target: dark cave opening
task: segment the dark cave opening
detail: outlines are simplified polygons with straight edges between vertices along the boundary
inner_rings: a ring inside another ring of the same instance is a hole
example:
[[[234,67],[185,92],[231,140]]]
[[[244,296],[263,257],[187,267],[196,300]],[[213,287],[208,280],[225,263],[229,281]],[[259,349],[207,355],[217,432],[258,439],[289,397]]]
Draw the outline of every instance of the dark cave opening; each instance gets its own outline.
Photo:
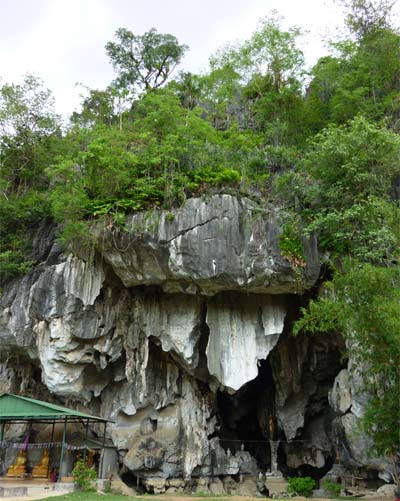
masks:
[[[200,321],[198,326],[200,334],[198,341],[196,345],[196,349],[199,355],[197,366],[195,370],[195,375],[196,379],[206,383],[210,380],[210,376],[208,368],[206,352],[207,344],[208,344],[210,331],[206,321],[207,310],[207,306],[205,302],[203,302],[200,307]]]
[[[143,483],[143,479],[139,476],[135,475],[132,471],[126,471],[121,474],[121,480],[129,487],[135,489],[138,494],[143,494],[148,492],[145,485]]]
[[[242,449],[249,452],[256,459],[259,469],[268,470],[271,466],[269,441],[271,434],[274,435],[275,420],[274,415],[274,385],[271,366],[268,360],[261,360],[259,364],[258,376],[232,395],[226,392],[218,391],[217,400],[221,426],[219,432],[220,444],[226,452],[229,448],[232,453]]]
[[[310,477],[317,481],[317,482],[329,472],[333,466],[334,461],[332,456],[327,457],[324,466],[319,468],[308,464],[301,464],[296,468],[292,468],[287,465],[287,456],[285,450],[285,442],[280,442],[278,449],[278,468],[281,473],[287,478],[296,477]]]

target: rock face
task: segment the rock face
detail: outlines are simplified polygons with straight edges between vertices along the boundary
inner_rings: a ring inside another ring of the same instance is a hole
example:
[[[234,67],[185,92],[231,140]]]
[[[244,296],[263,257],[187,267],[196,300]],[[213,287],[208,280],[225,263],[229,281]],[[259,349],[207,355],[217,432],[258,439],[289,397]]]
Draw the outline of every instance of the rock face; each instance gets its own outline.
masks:
[[[329,401],[331,406],[335,412],[336,416],[332,423],[334,440],[337,448],[337,452],[345,464],[349,465],[354,469],[358,469],[364,465],[368,465],[372,469],[376,471],[381,479],[387,482],[392,482],[393,478],[391,474],[392,466],[389,462],[377,457],[371,457],[370,450],[372,445],[370,439],[363,434],[360,424],[360,419],[364,414],[367,401],[367,396],[356,389],[360,387],[360,374],[351,370],[351,361],[348,369],[343,369],[336,377],[332,388],[329,394]]]
[[[182,292],[186,294],[200,294],[213,295],[219,291],[242,290],[247,292],[273,294],[298,293],[313,285],[318,277],[320,266],[316,239],[304,240],[306,266],[300,278],[287,260],[283,258],[279,249],[279,238],[282,232],[282,215],[275,209],[260,210],[259,206],[247,199],[239,199],[226,194],[206,198],[190,198],[181,208],[171,212],[142,213],[132,216],[127,224],[128,232],[121,233],[108,231],[99,236],[99,250],[126,287],[158,284],[166,292]]]
[[[286,308],[284,298],[273,296],[262,296],[256,295],[242,297],[230,294],[231,295],[219,295],[208,303],[206,320],[210,331],[206,352],[209,373],[214,376],[225,386],[233,390],[237,390],[247,382],[257,377],[258,371],[258,361],[266,358],[277,343],[280,335],[283,331]]]
[[[312,468],[324,474],[329,468],[335,453],[335,442],[331,432],[335,416],[328,402],[328,394],[345,434],[348,411],[355,406],[348,389],[348,379],[340,361],[341,342],[339,338],[312,339],[305,336],[294,338],[290,335],[291,325],[303,301],[302,295],[316,283],[320,266],[315,239],[304,240],[305,267],[296,269],[282,255],[278,246],[283,217],[277,209],[260,210],[253,202],[219,194],[207,199],[191,199],[175,211],[138,214],[128,219],[128,232],[94,229],[95,249],[90,255],[74,256],[60,249],[48,227],[42,228],[35,240],[35,259],[39,263],[29,274],[6,285],[0,300],[0,391],[13,392],[63,403],[106,416],[116,421],[108,431],[122,463],[122,472],[138,475],[150,490],[174,489],[174,479],[214,476],[252,474],[270,467],[269,439],[279,440],[278,465],[284,471]],[[264,443],[261,454],[254,444]]]

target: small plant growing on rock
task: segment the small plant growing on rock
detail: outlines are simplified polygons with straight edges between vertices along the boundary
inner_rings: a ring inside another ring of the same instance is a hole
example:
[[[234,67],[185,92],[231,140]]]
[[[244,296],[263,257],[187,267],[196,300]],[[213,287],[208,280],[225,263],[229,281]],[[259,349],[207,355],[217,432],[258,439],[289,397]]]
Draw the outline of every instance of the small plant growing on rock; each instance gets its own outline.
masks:
[[[298,268],[304,268],[306,263],[304,257],[304,248],[302,243],[299,237],[291,230],[286,228],[284,232],[280,237],[279,242],[279,246],[283,257],[289,261],[293,267]]]
[[[97,474],[95,470],[88,467],[82,459],[79,459],[76,463],[72,471],[72,475],[75,483],[79,485],[83,491],[93,491],[95,490],[92,485],[92,481],[97,480]]]
[[[288,478],[288,485],[287,490],[289,494],[294,494],[299,496],[310,497],[312,493],[312,491],[315,487],[315,481],[310,477],[294,477],[292,478]]]
[[[322,486],[324,490],[335,498],[340,496],[341,488],[341,484],[340,484],[328,479],[326,479],[322,482]]]

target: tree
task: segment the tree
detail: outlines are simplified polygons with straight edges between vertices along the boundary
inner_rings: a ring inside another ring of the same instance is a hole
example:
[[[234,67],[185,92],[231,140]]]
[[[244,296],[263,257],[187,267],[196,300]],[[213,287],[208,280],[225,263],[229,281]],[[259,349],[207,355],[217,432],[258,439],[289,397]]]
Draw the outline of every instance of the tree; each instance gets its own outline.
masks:
[[[332,42],[331,46],[334,52],[331,56],[321,58],[312,70],[312,78],[306,95],[306,119],[311,130],[317,130],[332,122],[344,123],[360,113],[369,119],[377,121],[384,119],[392,129],[399,131],[400,103],[399,99],[400,85],[400,38],[398,30],[390,26],[389,12],[392,2],[383,1],[352,0],[344,3],[347,10],[347,23],[350,33],[348,39]]]
[[[398,135],[359,116],[344,126],[331,125],[316,136],[305,154],[303,163],[298,172],[286,174],[281,179],[291,179],[284,198],[293,200],[302,217],[307,233],[317,232],[320,246],[327,254],[332,279],[324,283],[323,293],[302,310],[303,316],[294,325],[294,333],[305,331],[312,334],[338,332],[344,336],[352,369],[360,374],[362,383],[357,391],[367,396],[368,402],[361,423],[363,429],[373,440],[373,453],[391,458],[394,465],[398,461],[400,446],[398,431],[400,374],[398,363],[400,355],[400,320],[398,309],[400,298],[399,233],[400,209],[390,195],[399,170],[400,139]],[[398,481],[396,469],[393,476]]]
[[[54,109],[54,100],[50,91],[44,88],[41,80],[29,74],[21,84],[4,84],[0,89],[0,187],[5,195],[12,192],[21,192],[38,183],[45,182],[43,171],[51,157],[51,152],[54,141],[58,139],[60,130],[60,120]]]
[[[295,324],[295,333],[304,330],[314,334],[338,331],[342,333],[347,341],[348,353],[354,368],[362,379],[362,388],[358,388],[358,392],[364,392],[368,397],[365,413],[361,420],[362,429],[372,438],[374,455],[390,457],[393,467],[393,479],[399,484],[398,462],[400,458],[400,445],[399,426],[400,414],[399,405],[400,371],[398,362],[400,358],[400,318],[398,311],[400,300],[400,267],[379,267],[368,264],[362,264],[352,261],[347,261],[342,268],[335,273],[333,280],[325,285],[325,294],[318,299],[311,301],[307,310],[303,310],[304,316]]]
[[[81,112],[73,112],[71,119],[71,123],[85,127],[89,127],[102,124],[109,126],[119,123],[119,128],[122,129],[123,116],[128,111],[129,91],[126,89],[116,87],[111,85],[104,90],[92,89],[86,88],[88,94],[84,96],[81,105]]]
[[[4,84],[0,89],[0,281],[28,271],[32,265],[30,253],[32,244],[31,232],[49,213],[49,205],[45,191],[48,186],[48,181],[45,170],[59,150],[61,142],[60,123],[59,118],[54,111],[54,102],[50,91],[43,87],[43,83],[34,76],[28,75],[21,84]]]
[[[180,62],[188,47],[184,45],[180,45],[176,37],[170,34],[160,34],[153,28],[142,35],[137,35],[124,28],[119,28],[115,34],[116,42],[107,42],[106,51],[118,76],[116,80],[116,86],[132,90],[138,88],[147,91],[159,88],[166,82],[176,66]]]
[[[291,200],[296,204],[304,219],[308,233],[318,232],[321,249],[330,253],[332,259],[340,259],[346,256],[381,264],[389,263],[398,259],[397,252],[400,241],[398,229],[400,210],[391,198],[392,189],[399,173],[400,139],[398,135],[361,117],[357,117],[345,126],[332,125],[317,135],[305,152],[303,161],[297,172],[291,172],[283,176],[279,182],[287,204]]]
[[[299,28],[293,27],[286,30],[281,27],[281,20],[276,14],[270,18],[266,18],[261,21],[257,30],[241,49],[242,64],[250,70],[251,75],[244,90],[245,95],[251,103],[256,127],[264,132],[266,142],[276,148],[292,144],[301,140],[300,130],[304,130],[301,117],[303,108],[302,83],[304,60],[302,51],[297,47],[297,40],[302,34]]]
[[[344,6],[346,17],[345,22],[349,30],[359,39],[365,38],[375,31],[377,30],[390,28],[390,18],[393,7],[397,0],[341,0],[338,2]]]
[[[179,74],[179,78],[171,83],[171,87],[175,89],[180,99],[182,106],[192,111],[200,102],[204,85],[202,78],[197,75],[193,74],[189,72],[182,72]]]
[[[303,74],[304,58],[302,52],[297,46],[297,41],[301,34],[299,28],[293,27],[286,30],[281,27],[281,18],[274,14],[261,20],[257,29],[247,41],[222,48],[210,61],[212,71],[209,76],[221,74],[225,76],[230,76],[231,90],[230,95],[226,94],[229,104],[224,106],[226,110],[232,108],[232,103],[236,104],[240,124],[247,123],[252,127],[264,132],[266,143],[278,148],[283,145],[293,143],[294,135],[300,136],[299,132],[302,128],[300,117],[303,105],[301,78]],[[242,84],[242,88],[238,90],[238,83]],[[230,89],[225,85],[224,89]]]
[[[114,99],[111,93],[106,90],[91,89],[87,89],[88,95],[83,98],[81,105],[81,111],[79,112],[74,111],[71,117],[72,123],[84,126],[89,126],[97,123],[98,124],[111,125],[115,119],[114,108]]]
[[[224,67],[230,67],[238,72],[242,77],[243,83],[248,83],[255,75],[269,75],[274,90],[279,90],[288,83],[301,77],[304,63],[303,53],[297,46],[297,40],[301,35],[301,30],[295,26],[284,31],[281,27],[281,19],[275,12],[269,17],[265,17],[260,21],[257,29],[247,41],[238,44],[225,46],[210,59],[211,68]]]
[[[245,43],[241,49],[241,54],[242,64],[254,73],[262,75],[269,75],[274,89],[278,91],[287,85],[301,77],[303,69],[304,61],[303,53],[297,46],[297,40],[301,35],[301,30],[295,26],[287,30],[283,30],[280,25],[281,20],[278,16],[274,15],[269,18],[265,18],[261,21],[257,30],[253,34],[251,38]]]

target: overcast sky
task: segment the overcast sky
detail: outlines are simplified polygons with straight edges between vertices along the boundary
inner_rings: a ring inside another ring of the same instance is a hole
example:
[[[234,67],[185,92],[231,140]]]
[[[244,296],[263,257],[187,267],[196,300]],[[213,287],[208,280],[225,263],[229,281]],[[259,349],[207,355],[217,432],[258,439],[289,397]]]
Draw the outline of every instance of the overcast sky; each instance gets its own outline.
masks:
[[[105,44],[112,39],[115,31],[120,27],[125,27],[140,35],[154,26],[160,33],[173,33],[180,42],[189,45],[190,49],[181,67],[193,71],[199,71],[206,67],[209,56],[224,43],[248,37],[256,27],[257,21],[275,9],[285,17],[286,26],[297,24],[310,32],[303,42],[303,48],[309,65],[325,52],[323,38],[329,31],[333,33],[337,25],[342,25],[340,9],[330,0],[74,0],[0,0],[0,76],[3,82],[17,82],[25,73],[32,73],[42,78],[55,95],[57,110],[65,115],[73,111],[80,101],[79,95],[83,91],[75,84],[79,82],[92,88],[105,88],[115,76],[104,50]]]

